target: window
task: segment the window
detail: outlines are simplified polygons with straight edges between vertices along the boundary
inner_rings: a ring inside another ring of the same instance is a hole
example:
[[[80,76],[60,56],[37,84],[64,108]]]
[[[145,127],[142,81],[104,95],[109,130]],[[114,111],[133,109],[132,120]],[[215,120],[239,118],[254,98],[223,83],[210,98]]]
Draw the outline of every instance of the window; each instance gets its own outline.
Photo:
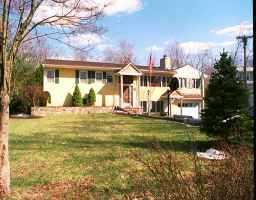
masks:
[[[183,78],[182,81],[183,82],[182,85],[184,88],[187,88],[187,79]]]
[[[147,102],[146,101],[142,101],[141,104],[142,109],[143,107],[143,112],[147,112]]]
[[[246,73],[247,77],[247,81],[253,81],[253,73],[252,72],[248,72]]]
[[[107,83],[113,83],[113,78],[111,73],[106,73]]]
[[[196,88],[200,88],[201,79],[200,81],[200,79],[196,79]]]
[[[95,81],[95,71],[88,71],[88,82],[90,83],[94,83]]]
[[[143,84],[144,86],[148,86],[148,76],[143,76]]]
[[[165,77],[161,77],[161,86],[164,87],[165,87]]]
[[[196,103],[184,103],[183,102],[182,107],[195,107],[199,105]],[[181,107],[181,105],[179,102],[178,107]]]
[[[88,75],[86,71],[80,71],[79,74],[79,76],[81,83],[87,83],[88,79]]]
[[[103,73],[101,72],[96,72],[96,80],[98,81],[102,81],[103,79]]]
[[[141,82],[141,86],[147,86],[147,81],[148,77],[146,76],[142,76],[140,80]]]
[[[167,77],[164,77],[163,75],[162,80],[162,87],[168,87],[168,82],[167,84],[168,80],[167,82]]]
[[[238,78],[239,80],[243,80],[244,79],[243,74],[243,72],[238,72]]]
[[[163,110],[163,101],[152,101],[152,105],[151,112],[162,112]]]
[[[143,82],[144,78],[144,76],[141,76],[140,81],[140,86],[144,86]]]
[[[156,87],[160,87],[161,85],[161,77],[159,76],[152,76],[151,79],[151,86]]]
[[[47,71],[47,78],[48,82],[54,82],[55,75],[55,71]]]
[[[192,88],[196,88],[196,79],[192,79]]]

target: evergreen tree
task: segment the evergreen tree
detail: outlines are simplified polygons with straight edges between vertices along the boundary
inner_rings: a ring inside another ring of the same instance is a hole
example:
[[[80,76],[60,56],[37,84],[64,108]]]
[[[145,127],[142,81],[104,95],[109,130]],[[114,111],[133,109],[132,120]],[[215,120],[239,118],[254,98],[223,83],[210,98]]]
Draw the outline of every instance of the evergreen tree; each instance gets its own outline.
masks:
[[[33,74],[33,76],[29,82],[31,83],[29,84],[43,86],[43,66],[41,65],[39,65],[36,69]]]
[[[93,88],[91,88],[88,95],[88,105],[92,106],[93,105],[95,104],[96,100],[96,96],[95,92]]]
[[[246,112],[247,114],[248,106],[248,92],[244,87],[241,81],[238,80],[236,74],[236,68],[233,64],[231,57],[224,51],[220,56],[220,60],[214,64],[214,72],[211,77],[206,93],[205,102],[205,108],[202,113],[202,128],[208,132],[212,134],[221,136],[226,139],[233,133],[235,134],[235,127],[239,129],[239,125],[244,124],[243,117]]]
[[[72,106],[77,107],[79,107],[83,105],[83,103],[80,90],[78,86],[79,85],[76,85],[73,93],[72,100]]]

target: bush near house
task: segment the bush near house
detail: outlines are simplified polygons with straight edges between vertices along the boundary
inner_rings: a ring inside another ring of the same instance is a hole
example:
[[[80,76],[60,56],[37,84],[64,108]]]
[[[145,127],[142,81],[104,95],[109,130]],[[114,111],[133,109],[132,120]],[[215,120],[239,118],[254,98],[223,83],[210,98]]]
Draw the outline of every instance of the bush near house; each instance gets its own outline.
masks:
[[[22,113],[29,114],[30,112],[30,105],[31,105],[29,101],[25,98],[24,99],[24,95],[12,95],[10,98],[10,105],[9,103],[10,114],[17,114]]]
[[[24,56],[18,56],[15,60],[14,65],[12,69],[11,89],[10,100],[10,113],[12,114],[25,113],[29,114],[31,109],[29,108],[32,106],[46,106],[47,102],[49,102],[50,95],[44,92],[42,88],[43,84],[43,69],[42,65],[38,65],[38,63],[32,58],[28,56],[22,57]]]
[[[81,95],[80,89],[79,89],[78,85],[76,85],[73,93],[72,100],[72,106],[77,107],[79,107],[83,105],[83,101]]]
[[[48,102],[50,105],[51,101],[51,96],[49,92],[47,91],[44,92],[45,106],[46,106]]]
[[[34,85],[30,85],[25,87],[23,92],[24,96],[25,99],[29,102],[30,106],[46,106],[50,99],[49,95],[51,95],[47,92],[44,92],[42,87],[40,86]]]
[[[86,106],[88,105],[87,101],[88,103],[88,94],[87,94],[83,97],[82,102],[83,100],[83,105]]]
[[[18,94],[13,93],[10,98],[10,113],[12,114],[16,114],[23,113],[30,114],[31,108],[33,106],[46,106],[48,102],[49,104],[51,101],[50,93],[48,92],[44,92],[42,87],[37,85],[27,85],[29,86],[24,86],[24,88],[17,93]]]
[[[87,101],[87,105],[92,106],[95,104],[96,100],[96,96],[95,92],[93,88],[91,88],[88,95]]]

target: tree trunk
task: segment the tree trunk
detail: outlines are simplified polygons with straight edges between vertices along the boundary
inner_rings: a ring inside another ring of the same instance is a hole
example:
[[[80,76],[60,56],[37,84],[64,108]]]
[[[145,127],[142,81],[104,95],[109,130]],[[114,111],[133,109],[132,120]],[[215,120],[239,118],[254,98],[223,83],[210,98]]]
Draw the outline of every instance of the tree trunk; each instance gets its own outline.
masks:
[[[9,126],[9,100],[10,88],[11,68],[12,64],[11,60],[7,60],[5,52],[3,50],[0,66],[1,73],[0,71],[1,78],[0,81],[0,199],[2,195],[3,196],[7,196],[10,192],[10,171],[8,142]]]
[[[9,194],[10,192],[10,167],[9,162],[8,143],[9,121],[9,96],[8,94],[3,92],[1,95],[0,116],[0,196],[5,196]]]

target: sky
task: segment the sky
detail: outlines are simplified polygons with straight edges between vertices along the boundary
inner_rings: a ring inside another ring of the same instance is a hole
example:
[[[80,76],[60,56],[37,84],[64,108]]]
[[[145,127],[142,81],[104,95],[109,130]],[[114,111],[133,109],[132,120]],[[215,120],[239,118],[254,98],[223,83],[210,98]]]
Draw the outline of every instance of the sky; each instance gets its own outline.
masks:
[[[105,16],[98,23],[106,28],[106,33],[101,36],[86,33],[76,36],[70,38],[70,41],[82,45],[89,43],[95,47],[91,54],[95,60],[100,60],[102,56],[102,51],[108,47],[115,47],[119,41],[124,40],[128,41],[133,45],[137,64],[146,64],[149,53],[152,50],[158,61],[165,52],[164,51],[168,45],[174,42],[178,42],[185,52],[193,54],[206,50],[211,50],[216,54],[220,52],[223,48],[228,49],[234,49],[237,43],[236,36],[243,34],[252,34],[252,0],[113,0],[112,4],[105,11]],[[62,46],[55,44],[58,49],[58,56],[62,58],[68,58],[72,59],[72,55],[71,50],[58,47]]]

